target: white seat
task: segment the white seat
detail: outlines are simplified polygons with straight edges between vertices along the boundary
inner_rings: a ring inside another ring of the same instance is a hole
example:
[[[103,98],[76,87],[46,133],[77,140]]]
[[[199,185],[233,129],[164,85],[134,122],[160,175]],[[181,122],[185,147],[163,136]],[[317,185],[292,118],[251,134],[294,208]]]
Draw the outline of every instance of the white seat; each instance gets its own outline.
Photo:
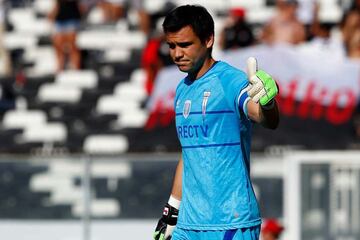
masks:
[[[3,40],[4,46],[8,49],[28,48],[36,46],[37,42],[37,37],[33,34],[25,33],[9,32],[3,35]]]
[[[59,85],[67,87],[78,88],[94,88],[96,87],[98,82],[98,78],[96,72],[91,70],[67,70],[60,73],[56,76],[55,82]]]
[[[115,95],[119,97],[119,98],[123,98],[123,101],[140,101],[144,100],[147,96],[146,90],[145,90],[144,86],[139,86],[134,84],[124,83],[120,83],[118,84],[117,84],[114,90]]]
[[[231,0],[228,2],[229,4],[228,6],[231,8],[239,7],[244,8],[248,10],[254,9],[259,9],[266,8],[266,5],[265,0],[250,0],[252,1],[246,0]]]
[[[118,119],[117,118],[116,124],[121,128],[131,127],[140,128],[144,127],[148,119],[148,112],[141,109],[137,109],[135,110],[129,111],[124,114],[121,114]]]
[[[144,4],[144,9],[149,13],[153,13],[161,11],[161,10],[164,6],[166,4],[166,0],[146,0],[142,3]]]
[[[253,9],[249,9],[249,10],[246,15],[246,19],[249,23],[258,24],[263,24],[269,21],[275,14],[275,8],[273,7],[265,7],[263,8]]]
[[[39,76],[51,74],[55,74],[57,69],[57,64],[55,52],[53,48],[51,47],[35,47],[27,49],[26,50],[24,56],[25,61],[30,61],[34,62],[34,66],[26,70],[27,75],[32,76]]]
[[[91,211],[91,215],[95,217],[117,217],[120,212],[120,206],[119,202],[115,199],[94,199],[91,201],[91,205],[90,207]],[[84,206],[83,201],[78,201],[77,204],[72,207],[72,212],[75,216],[79,216],[79,217],[83,216],[85,210]]]
[[[93,135],[87,137],[84,142],[83,148],[86,153],[99,154],[114,154],[123,153],[127,151],[129,146],[128,141],[126,137],[121,135]]]
[[[327,0],[321,0],[320,2],[320,6],[319,17],[320,21],[325,22],[331,22],[336,23],[340,21],[343,13],[341,8],[338,6],[336,1],[332,0],[333,1]]]
[[[52,29],[52,25],[50,21],[49,20],[45,18],[41,19],[36,18],[36,16],[35,12],[33,8],[14,8],[16,9],[11,9],[9,13],[9,21],[11,22],[14,27],[15,32],[26,33],[36,35],[48,35],[50,34]]]
[[[131,73],[130,78],[130,82],[134,84],[136,84],[140,87],[144,87],[145,82],[147,77],[146,76],[146,72],[142,69],[136,69]]]
[[[79,101],[81,97],[81,90],[73,87],[57,85],[52,83],[45,83],[40,86],[38,93],[38,99],[43,102],[63,102],[74,103],[79,102]]]
[[[100,97],[97,103],[96,110],[99,113],[105,114],[108,113],[125,113],[134,109],[139,109],[140,107],[140,102],[136,101],[130,101],[124,98],[118,96],[110,95],[106,95],[101,97]]]
[[[131,54],[129,50],[130,49],[124,49],[112,48],[108,48],[110,49],[106,49],[104,53],[104,60],[108,62],[117,61],[125,62],[130,60],[130,56]]]
[[[187,3],[188,4],[199,4],[203,6],[206,6],[207,10],[211,13],[210,14],[214,15],[214,12],[227,10],[226,9],[228,8],[228,1],[224,3],[224,1],[214,0],[188,0]],[[181,0],[175,0],[176,5],[183,5],[185,1]]]
[[[13,8],[9,10],[8,15],[9,22],[16,28],[16,27],[18,24],[22,24],[25,22],[32,22],[35,17],[35,13],[33,8]]]
[[[26,129],[25,130],[23,134],[23,140],[26,142],[63,142],[66,140],[67,136],[67,130],[64,124],[60,123],[47,123],[49,124],[38,125],[30,127]]]
[[[39,110],[10,110],[5,113],[3,120],[3,124],[4,128],[8,129],[15,128],[27,128],[39,125],[44,125],[47,119],[47,118],[45,113]]]
[[[48,14],[53,8],[55,4],[56,0],[34,0],[33,6],[36,12],[44,14]]]
[[[84,31],[79,33],[77,39],[77,44],[80,48],[85,49],[94,49],[103,50],[111,48],[126,49],[138,49],[143,48],[146,42],[146,37],[143,32],[137,31],[125,31],[103,30],[90,30]]]

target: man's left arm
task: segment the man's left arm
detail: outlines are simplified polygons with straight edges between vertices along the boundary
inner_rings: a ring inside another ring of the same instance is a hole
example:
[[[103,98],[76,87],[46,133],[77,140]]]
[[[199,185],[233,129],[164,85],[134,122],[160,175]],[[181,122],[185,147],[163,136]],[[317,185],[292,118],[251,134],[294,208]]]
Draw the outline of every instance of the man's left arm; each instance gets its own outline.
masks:
[[[275,98],[269,105],[261,106],[262,105],[253,101],[252,100],[248,101],[247,107],[248,111],[248,117],[255,122],[259,123],[263,126],[270,129],[276,129],[279,123],[279,113],[277,104]]]

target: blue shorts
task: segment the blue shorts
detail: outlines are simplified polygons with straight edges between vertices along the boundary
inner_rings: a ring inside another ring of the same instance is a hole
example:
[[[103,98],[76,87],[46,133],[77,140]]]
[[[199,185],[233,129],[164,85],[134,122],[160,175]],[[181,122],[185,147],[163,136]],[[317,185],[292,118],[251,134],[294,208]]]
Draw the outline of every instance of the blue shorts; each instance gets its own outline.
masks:
[[[67,20],[65,21],[56,21],[55,24],[55,31],[59,33],[74,32],[75,32],[79,29],[80,25],[80,21],[78,20]]]
[[[204,231],[188,230],[177,228],[176,227],[174,231],[171,239],[174,240],[258,240],[260,235],[260,225],[252,227],[237,229],[218,231]]]

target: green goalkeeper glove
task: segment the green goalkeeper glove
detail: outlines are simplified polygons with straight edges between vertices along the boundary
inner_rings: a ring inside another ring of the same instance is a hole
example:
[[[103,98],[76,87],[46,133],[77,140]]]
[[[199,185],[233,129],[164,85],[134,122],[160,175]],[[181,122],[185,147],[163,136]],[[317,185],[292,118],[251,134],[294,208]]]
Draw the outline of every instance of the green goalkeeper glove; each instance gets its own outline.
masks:
[[[178,211],[179,210],[167,203],[164,208],[162,218],[159,220],[156,228],[153,237],[154,240],[170,240],[171,238],[172,233],[177,222],[178,212]]]
[[[246,89],[249,96],[254,102],[260,102],[260,106],[264,106],[270,103],[275,97],[278,93],[278,88],[276,83],[274,79],[268,74],[262,70],[257,70],[257,61],[254,57],[250,57],[247,61],[247,72],[249,81],[249,85]]]

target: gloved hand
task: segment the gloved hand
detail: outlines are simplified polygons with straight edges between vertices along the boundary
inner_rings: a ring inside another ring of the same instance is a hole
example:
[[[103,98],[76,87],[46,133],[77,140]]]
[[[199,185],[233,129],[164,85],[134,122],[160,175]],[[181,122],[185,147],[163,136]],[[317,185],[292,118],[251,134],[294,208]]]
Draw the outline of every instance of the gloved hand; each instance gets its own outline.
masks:
[[[257,60],[253,57],[249,57],[247,61],[247,73],[249,81],[249,85],[246,89],[249,96],[254,102],[260,102],[260,106],[264,106],[270,103],[275,97],[278,93],[278,88],[276,83],[274,79],[268,74],[265,71],[257,69]]]
[[[161,218],[158,222],[155,232],[153,236],[154,240],[170,240],[173,231],[177,222],[178,214],[178,210],[167,203],[164,208],[162,217]]]

